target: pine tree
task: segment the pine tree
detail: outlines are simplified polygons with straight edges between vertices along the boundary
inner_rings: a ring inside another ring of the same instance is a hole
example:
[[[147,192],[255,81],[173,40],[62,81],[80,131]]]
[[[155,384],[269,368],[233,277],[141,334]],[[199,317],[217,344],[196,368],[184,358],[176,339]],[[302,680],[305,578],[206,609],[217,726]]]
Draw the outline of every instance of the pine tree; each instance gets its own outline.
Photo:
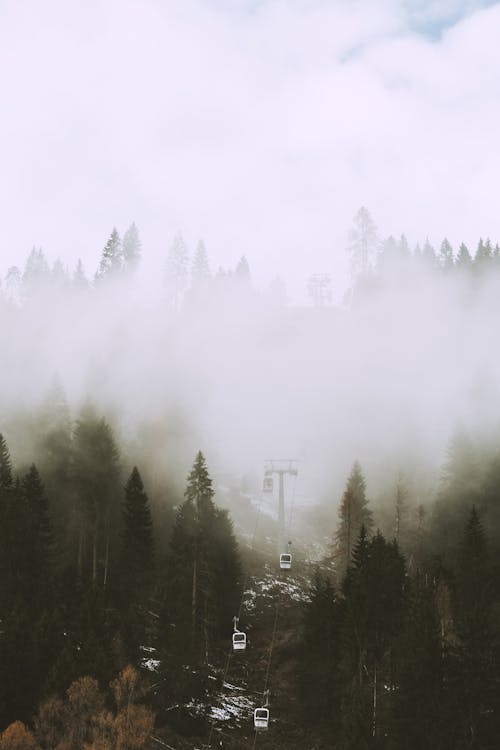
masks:
[[[72,283],[74,289],[81,291],[86,291],[89,287],[89,283],[84,270],[83,262],[79,258],[73,275]]]
[[[245,256],[243,255],[238,262],[236,266],[234,275],[237,280],[249,286],[251,279],[250,268],[247,260]]]
[[[180,232],[174,238],[167,257],[166,280],[168,299],[174,310],[179,310],[183,295],[188,285],[189,265],[189,257],[186,245]]]
[[[309,600],[306,606],[299,653],[300,668],[299,673],[299,692],[308,727],[318,725],[333,738],[338,732],[340,709],[340,688],[338,676],[338,667],[341,657],[341,606],[330,580],[322,576],[316,571],[312,585]]]
[[[73,441],[72,487],[77,502],[75,508],[78,518],[78,538],[73,540],[77,556],[77,575],[80,580],[84,581],[84,568],[90,569],[92,583],[98,582],[98,572],[102,575],[101,582],[106,586],[108,579],[110,549],[118,542],[117,530],[119,526],[120,513],[119,456],[112,429],[103,417],[99,419],[92,408],[87,405],[77,421]],[[98,564],[102,560],[102,567]]]
[[[378,241],[376,226],[368,210],[363,205],[353,218],[353,227],[349,234],[349,243],[348,250],[350,257],[352,278],[354,282],[360,277],[366,276],[373,268]]]
[[[478,513],[473,506],[466,523],[458,555],[457,584],[456,629],[458,641],[453,650],[452,670],[449,678],[452,707],[451,714],[455,717],[456,733],[455,746],[493,748],[498,739],[498,714],[500,710],[500,698],[498,694],[498,677],[500,666],[500,659],[497,624],[494,619],[492,578],[489,565],[487,541]]]
[[[22,277],[23,295],[29,299],[47,288],[50,280],[50,269],[44,254],[41,248],[37,249],[33,248],[26,262],[24,272]]]
[[[211,278],[210,270],[207,252],[204,244],[202,240],[200,240],[197,245],[195,253],[193,258],[191,270],[191,286],[196,287],[206,284]]]
[[[453,249],[446,237],[442,243],[440,247],[439,256],[439,262],[441,267],[444,271],[448,271],[452,269],[454,265]]]
[[[422,260],[425,265],[430,269],[434,270],[437,266],[438,262],[434,248],[430,243],[427,238],[422,250]]]
[[[21,484],[21,490],[24,507],[25,522],[23,530],[23,544],[25,551],[22,562],[22,571],[19,571],[20,577],[20,586],[23,591],[27,601],[36,609],[37,604],[39,609],[47,608],[52,581],[54,558],[54,539],[49,512],[48,500],[45,495],[44,487],[36,467],[33,463]]]
[[[394,658],[394,664],[398,689],[395,695],[394,716],[393,724],[395,732],[396,746],[406,750],[418,750],[425,748],[440,747],[440,743],[446,735],[446,723],[444,719],[444,689],[443,685],[445,666],[442,656],[439,619],[436,607],[434,586],[429,582],[429,576],[421,574],[416,577],[412,583],[402,629],[397,641]]]
[[[138,468],[134,467],[125,487],[125,499],[122,509],[123,526],[122,569],[125,574],[126,584],[134,593],[136,597],[144,593],[149,578],[153,567],[153,526],[149,503]]]
[[[365,495],[366,485],[361,469],[360,464],[356,461],[353,466],[346,487],[339,510],[340,523],[334,539],[333,556],[339,581],[341,580],[347,569],[353,549],[360,532],[362,525],[369,533],[373,525],[372,515]]]
[[[135,271],[140,263],[142,248],[137,225],[133,222],[123,236],[123,248],[122,248],[124,268],[127,271]]]
[[[470,253],[467,247],[464,243],[461,243],[459,249],[456,261],[457,268],[461,268],[466,269],[470,267],[472,260]]]
[[[8,270],[5,279],[5,291],[7,299],[14,304],[19,304],[21,300],[22,291],[22,278],[20,270],[17,266],[11,266]]]
[[[342,735],[347,746],[357,747],[376,746],[377,738],[387,735],[391,720],[392,703],[390,699],[395,683],[392,655],[402,626],[405,597],[405,564],[396,542],[388,543],[379,532],[368,541],[362,525],[342,589],[344,595],[343,608],[343,658],[342,667],[345,690],[342,702]],[[389,686],[389,693],[384,689],[384,685]]]
[[[2,434],[0,432],[0,620],[7,611],[13,588],[12,559],[10,553],[14,541],[12,537],[12,508],[14,500],[14,489],[11,459],[7,444]]]
[[[96,275],[96,279],[101,280],[107,278],[116,277],[121,271],[123,267],[123,252],[120,237],[116,228],[113,228],[110,236],[103,250],[98,271]]]
[[[483,241],[481,237],[474,257],[474,265],[476,269],[480,271],[484,270],[488,267],[490,262],[492,258],[491,248],[491,244],[489,240],[485,243]]]
[[[198,452],[188,478],[184,502],[178,509],[171,542],[170,572],[162,621],[164,631],[171,631],[163,645],[169,652],[171,658],[190,658],[193,662],[207,661],[210,645],[214,637],[219,636],[230,623],[239,597],[239,586],[240,566],[236,541],[228,514],[216,506],[213,500],[214,491],[203,454]]]

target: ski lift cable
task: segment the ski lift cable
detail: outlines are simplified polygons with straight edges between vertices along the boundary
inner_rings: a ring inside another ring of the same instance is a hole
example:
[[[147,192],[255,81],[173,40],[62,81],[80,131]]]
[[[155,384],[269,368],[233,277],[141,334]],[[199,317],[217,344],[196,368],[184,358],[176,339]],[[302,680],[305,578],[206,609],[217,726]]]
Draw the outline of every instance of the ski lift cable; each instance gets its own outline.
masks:
[[[291,500],[288,522],[287,533],[288,540],[290,538],[291,530],[293,518],[294,508],[295,503],[296,487],[297,476],[296,473],[293,477],[292,502]]]
[[[270,670],[271,663],[277,629],[278,617],[281,602],[279,599],[275,609],[275,615],[272,636],[269,649],[267,666],[266,671],[263,695],[264,702],[263,704],[266,708],[269,703],[269,691],[268,687]],[[254,739],[252,749],[256,748],[258,731],[256,727],[254,735]]]
[[[268,656],[268,660],[265,678],[264,689],[263,694],[265,697],[268,692],[268,686],[270,669],[275,640],[277,628],[278,616],[281,602],[279,600],[275,610],[275,615],[272,636]]]
[[[261,492],[258,506],[256,511],[256,515],[254,527],[251,540],[250,549],[253,551],[256,533],[259,521],[261,508],[263,499],[263,493]],[[233,643],[231,642],[227,655],[221,686],[221,690],[223,689],[227,676],[233,652]],[[245,596],[246,586],[248,579],[248,570],[245,574],[242,590],[242,594],[238,611],[237,622],[240,618]],[[215,717],[212,717],[211,725],[208,740],[208,747],[211,747],[211,742],[215,726]]]

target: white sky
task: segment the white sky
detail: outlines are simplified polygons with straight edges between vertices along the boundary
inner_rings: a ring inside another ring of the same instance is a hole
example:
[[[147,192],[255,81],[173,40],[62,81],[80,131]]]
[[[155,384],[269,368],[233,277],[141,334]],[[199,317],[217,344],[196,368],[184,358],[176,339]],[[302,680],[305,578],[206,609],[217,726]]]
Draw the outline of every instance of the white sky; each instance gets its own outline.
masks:
[[[346,283],[346,237],[352,217],[362,203],[370,209],[382,236],[406,232],[412,244],[428,237],[437,245],[446,234],[454,245],[463,240],[474,245],[481,234],[499,241],[498,176],[500,117],[500,3],[449,0],[442,2],[407,0],[93,0],[83,3],[66,0],[0,0],[0,205],[2,209],[0,276],[13,263],[22,264],[33,244],[41,245],[51,261],[59,256],[72,267],[81,256],[91,276],[113,225],[123,232],[134,219],[141,231],[147,263],[162,266],[174,232],[182,230],[192,250],[199,237],[204,238],[213,267],[232,266],[246,253],[255,279],[263,284],[280,272],[294,295],[303,294],[309,273],[332,272],[338,292]]]

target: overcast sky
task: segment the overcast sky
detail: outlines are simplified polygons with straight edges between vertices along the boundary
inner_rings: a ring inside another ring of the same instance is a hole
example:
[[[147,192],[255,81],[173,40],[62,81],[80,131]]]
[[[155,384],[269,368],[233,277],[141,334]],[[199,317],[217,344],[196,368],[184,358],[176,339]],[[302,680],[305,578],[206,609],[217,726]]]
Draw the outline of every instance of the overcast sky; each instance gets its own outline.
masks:
[[[500,115],[500,3],[460,0],[278,0],[90,0],[84,3],[65,0],[0,0],[0,133],[1,277],[9,265],[23,262],[32,245],[41,245],[51,261],[60,256],[71,268],[80,256],[91,275],[113,225],[122,231],[135,219],[143,239],[146,264],[163,264],[174,232],[181,230],[191,248],[203,237],[213,266],[233,266],[244,253],[259,284],[280,273],[297,295],[312,272],[331,272],[337,290],[346,285],[346,236],[354,213],[362,203],[370,209],[382,236],[406,232],[411,244],[428,237],[437,245],[446,234],[454,244],[462,240],[474,245],[481,234],[500,241],[498,182]]]

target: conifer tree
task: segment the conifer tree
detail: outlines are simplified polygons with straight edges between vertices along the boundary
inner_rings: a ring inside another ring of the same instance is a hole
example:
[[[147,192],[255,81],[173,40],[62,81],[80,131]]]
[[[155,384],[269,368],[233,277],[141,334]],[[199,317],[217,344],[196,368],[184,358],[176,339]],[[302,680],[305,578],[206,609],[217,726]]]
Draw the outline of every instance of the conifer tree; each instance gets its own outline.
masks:
[[[371,531],[373,524],[372,515],[366,497],[366,483],[362,473],[360,464],[356,461],[353,466],[344,492],[339,510],[340,523],[335,536],[333,548],[333,557],[340,582],[347,569],[353,548],[359,535],[362,526],[364,526],[367,532]]]
[[[73,276],[72,283],[74,289],[81,291],[86,291],[89,287],[89,283],[87,278],[85,272],[82,260],[78,259],[76,267]]]
[[[134,467],[125,487],[125,500],[122,508],[123,528],[123,545],[122,549],[123,569],[127,585],[137,596],[143,593],[151,573],[153,565],[153,526],[149,503],[138,468]]]
[[[439,619],[435,598],[435,590],[428,575],[419,574],[412,583],[402,629],[396,643],[394,662],[398,687],[395,697],[393,726],[395,731],[396,746],[410,750],[419,750],[425,747],[439,747],[446,734],[446,723],[444,719],[444,708],[445,698],[443,685],[445,669],[442,652]]]
[[[11,459],[7,444],[2,434],[0,432],[0,618],[5,615],[13,586],[12,575],[12,560],[10,554],[13,541],[11,537],[11,525],[12,505],[14,501],[13,495],[14,491]]]
[[[424,264],[430,269],[435,269],[438,264],[434,247],[430,243],[428,239],[426,239],[422,251],[421,257]]]
[[[54,539],[49,512],[48,500],[45,495],[44,488],[36,466],[32,464],[28,472],[22,480],[21,487],[25,519],[23,539],[24,551],[20,584],[25,594],[26,598],[34,607],[37,602],[41,609],[47,606],[53,570],[54,558]]]
[[[454,266],[454,262],[453,249],[446,237],[442,243],[440,247],[439,256],[439,262],[442,270],[447,271],[451,270]]]
[[[113,228],[110,236],[103,250],[96,278],[100,280],[107,278],[115,277],[119,274],[123,267],[123,252],[120,237],[116,228]]]
[[[214,492],[203,453],[198,452],[188,478],[184,502],[178,509],[171,542],[170,571],[162,620],[164,624],[162,629],[171,633],[169,651],[173,658],[175,650],[178,659],[183,654],[195,662],[207,660],[210,645],[214,637],[218,636],[231,621],[239,595],[239,584],[240,566],[236,541],[228,514],[216,506],[213,500]],[[172,634],[172,623],[175,627]]]
[[[485,270],[488,266],[492,258],[491,245],[489,239],[485,244],[482,238],[480,238],[476,252],[474,258],[474,264],[475,268],[479,271]]]
[[[352,278],[355,282],[357,278],[366,276],[373,268],[378,241],[376,226],[368,210],[363,205],[353,218],[353,227],[349,234],[349,243],[348,250],[350,257]]]
[[[72,485],[77,504],[75,509],[78,516],[78,538],[74,541],[77,557],[77,574],[80,580],[84,580],[84,567],[89,571],[93,583],[98,582],[98,572],[103,585],[107,585],[108,577],[110,548],[118,542],[117,530],[119,526],[120,514],[119,456],[112,429],[104,418],[98,418],[92,407],[86,406],[76,424],[73,443]]]
[[[197,245],[192,263],[191,274],[192,286],[196,287],[207,283],[211,276],[207,252],[204,244],[202,240],[200,240]]]
[[[338,668],[341,658],[341,606],[330,580],[316,571],[312,584],[309,601],[306,606],[303,629],[299,653],[300,668],[299,675],[299,691],[307,723],[319,724],[323,728],[333,737],[338,734],[340,707],[340,686],[338,676]]]
[[[459,250],[457,255],[456,264],[457,268],[467,268],[472,264],[472,259],[469,251],[467,247],[464,243],[460,243]]]
[[[127,271],[135,271],[140,263],[142,248],[137,225],[133,222],[123,236],[123,250],[122,248],[124,268]]]
[[[42,291],[46,288],[50,279],[50,269],[42,249],[33,248],[26,262],[22,280],[23,296],[30,298]]]

